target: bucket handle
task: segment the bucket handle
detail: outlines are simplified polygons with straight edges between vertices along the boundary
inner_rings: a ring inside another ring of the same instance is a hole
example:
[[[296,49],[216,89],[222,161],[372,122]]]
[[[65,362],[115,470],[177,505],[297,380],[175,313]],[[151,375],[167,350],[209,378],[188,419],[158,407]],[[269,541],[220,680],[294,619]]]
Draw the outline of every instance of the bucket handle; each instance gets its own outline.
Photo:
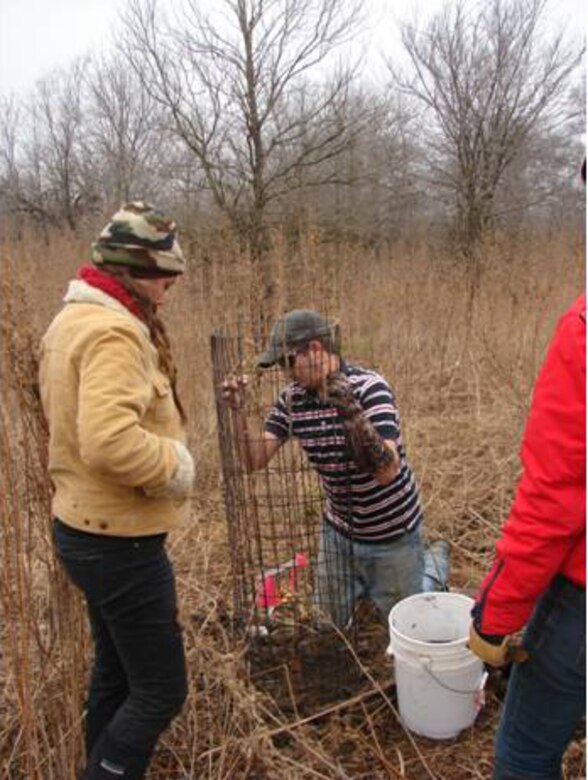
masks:
[[[431,668],[432,661],[430,657],[424,656],[420,656],[419,659],[423,668],[439,686],[451,692],[464,695],[474,695],[479,693],[483,689],[488,675],[483,675],[482,680],[477,688],[470,690],[460,690],[447,685],[435,675]]]

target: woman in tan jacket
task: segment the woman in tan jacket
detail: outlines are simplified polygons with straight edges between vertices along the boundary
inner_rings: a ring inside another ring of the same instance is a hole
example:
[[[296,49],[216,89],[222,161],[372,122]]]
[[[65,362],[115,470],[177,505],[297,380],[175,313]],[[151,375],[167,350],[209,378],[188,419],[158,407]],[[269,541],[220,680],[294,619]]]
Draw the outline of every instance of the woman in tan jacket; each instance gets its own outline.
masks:
[[[184,271],[185,262],[175,235],[175,223],[148,204],[134,201],[115,214],[93,246],[92,265],[83,266],[68,287],[65,304],[48,329],[42,343],[40,378],[42,399],[50,430],[49,469],[54,488],[53,510],[56,549],[68,575],[85,594],[95,651],[87,705],[86,730],[87,763],[82,780],[142,779],[158,737],[185,702],[187,690],[184,649],[177,617],[174,574],[164,548],[166,533],[178,526],[187,515],[195,465],[185,445],[184,413],[176,390],[176,374],[167,334],[157,311],[167,291]]]

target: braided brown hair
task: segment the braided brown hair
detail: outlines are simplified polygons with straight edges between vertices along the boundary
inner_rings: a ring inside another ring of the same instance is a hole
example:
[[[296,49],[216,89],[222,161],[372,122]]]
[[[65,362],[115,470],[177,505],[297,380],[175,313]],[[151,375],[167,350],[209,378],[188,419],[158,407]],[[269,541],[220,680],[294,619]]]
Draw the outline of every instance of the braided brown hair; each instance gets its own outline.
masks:
[[[145,322],[148,328],[151,341],[157,350],[159,361],[159,368],[169,379],[175,404],[179,412],[182,422],[186,423],[187,417],[177,389],[177,368],[173,359],[171,344],[164,323],[158,315],[156,307],[150,299],[140,294],[133,283],[133,279],[130,269],[124,265],[104,264],[99,269],[118,279],[127,291],[139,305]]]

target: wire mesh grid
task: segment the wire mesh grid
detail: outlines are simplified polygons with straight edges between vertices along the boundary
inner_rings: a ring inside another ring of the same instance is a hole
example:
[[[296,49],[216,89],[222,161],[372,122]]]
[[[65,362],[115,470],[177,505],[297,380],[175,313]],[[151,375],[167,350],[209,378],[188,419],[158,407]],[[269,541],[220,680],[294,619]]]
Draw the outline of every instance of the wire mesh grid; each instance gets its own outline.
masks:
[[[233,603],[235,624],[242,628],[247,638],[252,676],[258,681],[264,677],[263,687],[286,689],[300,701],[312,687],[314,701],[326,702],[357,689],[363,679],[350,655],[357,640],[356,622],[343,617],[340,608],[352,605],[353,558],[351,543],[325,547],[322,541],[324,498],[318,476],[296,441],[289,441],[280,447],[268,465],[258,471],[248,472],[241,454],[234,414],[221,397],[222,382],[228,377],[248,375],[248,384],[245,405],[240,412],[247,421],[248,437],[262,436],[265,418],[284,386],[285,379],[279,370],[256,371],[255,362],[260,346],[257,339],[247,339],[239,328],[237,333],[217,330],[211,335],[211,349],[224,494],[232,572]],[[347,641],[340,641],[342,628]]]

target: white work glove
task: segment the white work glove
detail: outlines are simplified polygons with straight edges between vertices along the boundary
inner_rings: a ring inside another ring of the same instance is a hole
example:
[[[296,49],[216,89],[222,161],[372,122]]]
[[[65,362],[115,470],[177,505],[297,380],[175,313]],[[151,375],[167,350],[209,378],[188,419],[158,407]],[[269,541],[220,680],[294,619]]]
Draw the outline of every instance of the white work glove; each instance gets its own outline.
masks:
[[[164,485],[158,488],[151,489],[146,487],[144,491],[147,496],[154,498],[164,498],[180,500],[186,498],[190,495],[195,475],[195,466],[193,458],[186,446],[178,440],[170,440],[174,447],[178,460],[178,464],[171,479]]]

